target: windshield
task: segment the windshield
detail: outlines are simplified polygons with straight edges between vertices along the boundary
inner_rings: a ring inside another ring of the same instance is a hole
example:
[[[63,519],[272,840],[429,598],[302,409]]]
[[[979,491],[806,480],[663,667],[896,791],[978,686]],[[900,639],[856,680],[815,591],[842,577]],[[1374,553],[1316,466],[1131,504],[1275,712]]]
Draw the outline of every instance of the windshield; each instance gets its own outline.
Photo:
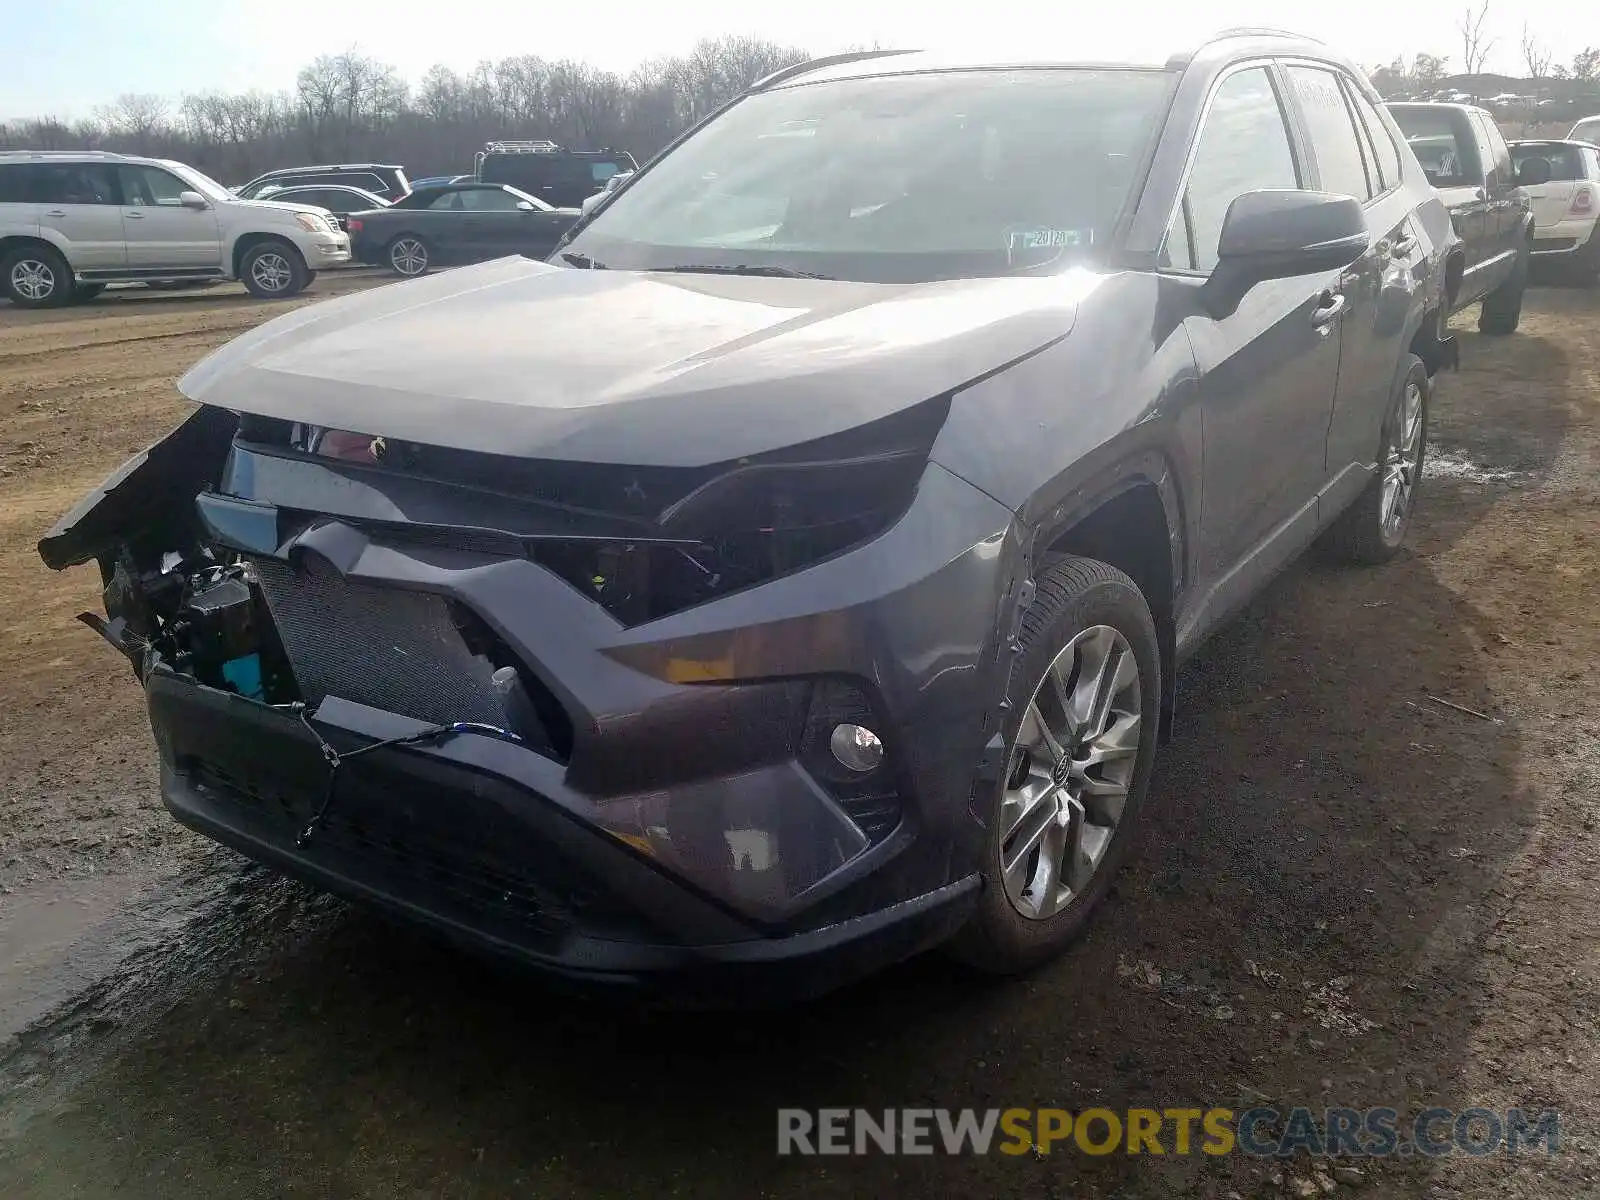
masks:
[[[1169,79],[1161,71],[1054,69],[950,72],[845,80],[783,88],[746,97],[630,184],[565,248],[566,262],[622,269],[748,268],[767,273],[791,271],[862,281],[902,282],[1059,269],[1104,247],[1129,196],[1140,161],[1160,122]]]
[[[213,200],[237,198],[231,190],[198,170],[185,164],[171,163],[167,165],[204,195]]]

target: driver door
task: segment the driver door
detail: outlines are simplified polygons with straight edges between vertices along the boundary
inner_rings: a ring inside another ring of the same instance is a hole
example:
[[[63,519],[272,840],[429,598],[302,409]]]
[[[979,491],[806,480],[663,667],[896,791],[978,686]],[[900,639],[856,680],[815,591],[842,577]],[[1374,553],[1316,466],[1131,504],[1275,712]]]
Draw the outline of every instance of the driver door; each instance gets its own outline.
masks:
[[[134,271],[220,271],[222,251],[218,217],[210,203],[199,209],[184,207],[179,198],[182,192],[195,190],[167,170],[147,165],[118,165],[116,169],[121,190],[123,230],[127,243],[127,266]]]
[[[1304,169],[1289,131],[1275,70],[1263,63],[1236,70],[1219,85],[1195,148],[1190,173],[1163,252],[1163,267],[1191,287],[1184,323],[1200,374],[1203,445],[1200,543],[1197,568],[1203,586],[1212,593],[1207,613],[1218,618],[1255,590],[1262,579],[1300,551],[1316,531],[1316,496],[1324,478],[1327,429],[1338,377],[1343,307],[1339,271],[1271,280],[1251,286],[1232,313],[1213,315],[1200,303],[1199,288],[1217,264],[1220,235],[1229,206],[1241,193],[1261,189],[1295,189],[1304,186]]]

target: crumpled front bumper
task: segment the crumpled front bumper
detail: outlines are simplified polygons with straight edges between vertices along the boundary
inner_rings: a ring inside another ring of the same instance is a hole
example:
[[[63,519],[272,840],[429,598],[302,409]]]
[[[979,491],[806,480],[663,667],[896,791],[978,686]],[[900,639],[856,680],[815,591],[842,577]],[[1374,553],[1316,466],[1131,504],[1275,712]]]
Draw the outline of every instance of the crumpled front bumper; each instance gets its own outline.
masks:
[[[966,916],[986,835],[973,804],[1010,657],[997,642],[1014,619],[1020,555],[1010,510],[931,463],[908,510],[881,535],[829,561],[629,628],[535,561],[388,537],[351,516],[328,511],[286,543],[271,547],[280,502],[307,494],[304,478],[280,479],[236,448],[221,488],[198,507],[211,538],[280,573],[309,567],[376,595],[443,597],[480,617],[563,710],[571,739],[560,751],[473,733],[365,754],[340,763],[326,822],[303,844],[296,839],[327,795],[330,767],[318,739],[340,753],[427,728],[431,721],[332,691],[301,715],[203,685],[165,663],[145,676],[167,804],[180,820],[250,855],[337,891],[377,903],[452,936],[576,979],[683,986],[752,972],[768,982],[741,984],[740,998],[819,991],[948,936]],[[897,806],[892,826],[871,828],[804,763],[805,722],[818,690],[842,680],[865,697],[888,751]],[[381,626],[339,629],[327,620],[329,653],[407,654],[412,647],[383,645]],[[75,526],[105,536],[104,506],[141,490],[110,488]],[[72,529],[51,533],[58,560],[74,547]]]

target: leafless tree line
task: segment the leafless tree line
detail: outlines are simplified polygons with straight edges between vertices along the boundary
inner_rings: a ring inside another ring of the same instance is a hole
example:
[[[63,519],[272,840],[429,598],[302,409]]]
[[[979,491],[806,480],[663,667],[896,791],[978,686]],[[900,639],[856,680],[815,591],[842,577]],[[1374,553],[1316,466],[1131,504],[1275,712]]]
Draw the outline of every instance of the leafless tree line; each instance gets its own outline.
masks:
[[[102,149],[170,157],[189,162],[227,182],[236,183],[278,166],[332,159],[403,162],[414,176],[469,170],[474,152],[491,138],[547,138],[579,148],[616,147],[646,158],[691,123],[769,72],[807,57],[805,52],[747,36],[702,40],[688,56],[657,59],[624,76],[571,60],[552,61],[528,54],[484,62],[467,74],[435,65],[412,87],[393,67],[356,51],[320,57],[299,72],[293,91],[189,94],[176,99],[146,94],[124,95],[89,118],[70,121],[44,117],[0,123],[0,149]]]

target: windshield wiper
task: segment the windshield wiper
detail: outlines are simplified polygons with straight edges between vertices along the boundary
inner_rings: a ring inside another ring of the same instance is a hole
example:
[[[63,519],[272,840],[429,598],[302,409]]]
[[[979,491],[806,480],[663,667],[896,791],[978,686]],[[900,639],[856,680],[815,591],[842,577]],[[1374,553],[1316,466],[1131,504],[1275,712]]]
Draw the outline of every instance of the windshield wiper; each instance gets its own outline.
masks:
[[[561,259],[575,267],[583,269],[608,269],[605,264],[599,262],[579,252],[565,252],[560,255]]]
[[[721,274],[794,279],[831,279],[835,277],[778,266],[760,265],[679,265],[651,269],[663,273],[696,273]]]

